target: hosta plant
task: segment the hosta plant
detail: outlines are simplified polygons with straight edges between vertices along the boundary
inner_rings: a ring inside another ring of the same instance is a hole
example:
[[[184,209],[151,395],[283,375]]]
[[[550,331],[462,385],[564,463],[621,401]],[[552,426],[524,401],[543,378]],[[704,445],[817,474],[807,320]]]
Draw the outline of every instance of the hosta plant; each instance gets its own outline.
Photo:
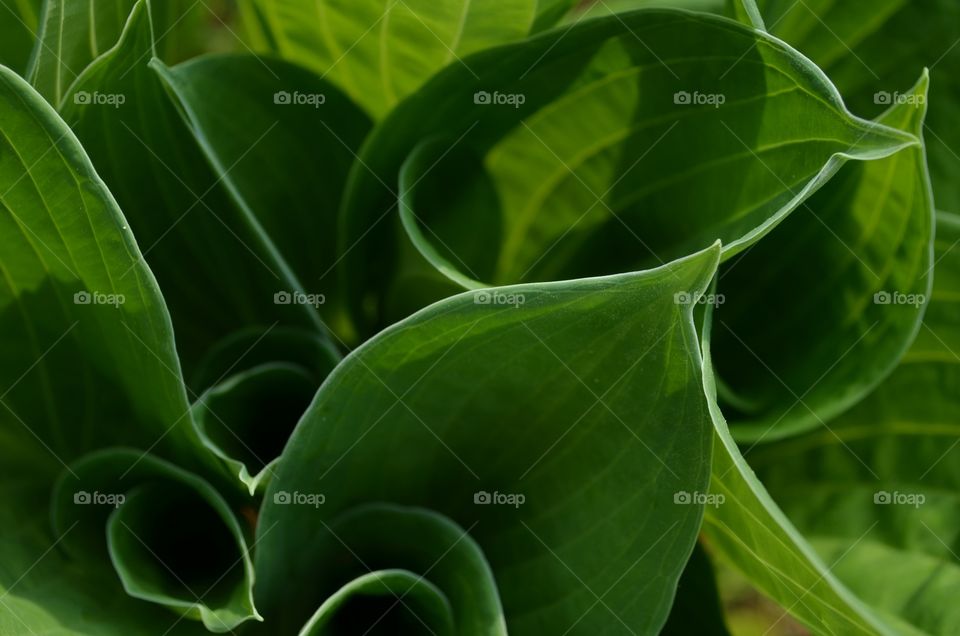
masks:
[[[952,0],[805,1],[341,0],[1,0],[0,35],[0,634],[411,634],[752,634],[736,617],[721,572],[735,572],[778,609],[763,628],[772,634],[957,634],[960,369],[960,139],[954,122],[960,110],[960,6]]]

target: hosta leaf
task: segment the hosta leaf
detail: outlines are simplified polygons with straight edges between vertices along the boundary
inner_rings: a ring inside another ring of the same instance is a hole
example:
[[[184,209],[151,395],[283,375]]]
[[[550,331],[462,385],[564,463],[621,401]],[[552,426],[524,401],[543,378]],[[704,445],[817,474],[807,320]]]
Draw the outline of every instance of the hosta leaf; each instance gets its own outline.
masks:
[[[835,2],[831,0],[760,0],[758,4],[770,32],[796,46],[822,68],[836,83],[847,101],[857,113],[878,114],[891,104],[909,97],[908,87],[923,68],[929,67],[933,86],[926,125],[930,167],[938,208],[960,213],[960,136],[954,123],[960,115],[960,48],[956,44],[960,37],[960,5],[950,0],[878,0],[867,8],[856,2]]]
[[[693,633],[701,634],[705,636],[730,636],[725,623],[713,567],[707,554],[699,542],[690,557],[678,583],[677,594],[667,622],[660,634],[664,636],[683,636]]]
[[[42,4],[42,0],[0,0],[0,64],[11,68],[19,72],[25,71],[34,43]]]
[[[412,244],[442,273],[465,288],[532,280],[556,280],[629,270],[675,258],[722,239],[727,267],[718,290],[728,298],[716,342],[721,373],[746,409],[737,417],[755,434],[781,435],[815,426],[859,397],[891,369],[917,329],[921,313],[893,316],[868,306],[878,291],[908,293],[926,290],[932,212],[919,132],[923,109],[904,104],[877,124],[852,117],[818,69],[780,42],[717,17],[665,10],[649,10],[599,19],[469,58],[475,76],[453,66],[400,106],[370,137],[354,169],[342,216],[344,268],[353,310],[363,326],[396,320],[425,286],[419,279],[407,282],[424,262],[397,245],[390,213],[396,204]],[[755,309],[758,302],[780,307],[787,301],[800,325],[784,344],[783,329]],[[771,275],[755,286],[757,264],[737,264],[757,241]],[[786,255],[779,278],[772,275],[769,254]],[[836,320],[807,321],[811,311],[825,311]],[[835,287],[814,284],[835,271]],[[836,366],[835,352],[851,352]],[[877,320],[877,331],[863,334]]]
[[[253,325],[291,324],[321,329],[314,304],[278,302],[278,294],[289,298],[302,288],[257,220],[233,204],[224,190],[224,174],[215,175],[166,93],[165,88],[148,65],[154,52],[149,5],[143,1],[137,4],[117,46],[90,66],[72,87],[61,114],[70,123],[126,213],[150,265],[160,281],[177,330],[178,349],[185,368],[191,375],[199,357],[225,335]],[[271,131],[270,123],[254,132],[254,141],[262,141]]]
[[[933,208],[923,149],[918,145],[881,160],[850,163],[766,239],[722,269],[719,283],[726,302],[717,312],[714,346],[718,371],[732,393],[747,404],[733,419],[738,440],[768,440],[824,422],[855,403],[891,371],[917,332],[931,284]],[[921,136],[928,77],[924,76],[909,94],[918,100],[890,108],[879,121]],[[760,305],[772,313],[759,317],[755,309]]]
[[[244,532],[227,503],[205,480],[138,450],[112,449],[91,454],[73,464],[56,485],[52,506],[54,531],[61,536],[69,535],[62,545],[85,564],[107,553],[128,595],[164,606],[190,619],[201,620],[210,631],[227,632],[246,620],[259,619],[252,601],[253,572]]]
[[[441,590],[422,577],[407,571],[394,569],[370,572],[360,576],[345,585],[326,600],[301,630],[298,636],[322,636],[336,634],[362,633],[375,627],[395,633],[407,633],[425,629],[436,636],[455,635],[452,612]],[[402,597],[402,604],[396,601]],[[379,600],[381,607],[376,607]]]
[[[495,3],[464,0],[323,0],[307,3],[296,0],[243,0],[248,12],[258,16],[277,52],[284,58],[311,68],[341,88],[376,119],[382,118],[395,104],[414,91],[432,75],[449,64],[464,65],[462,58],[475,51],[522,38],[531,30],[539,3],[535,0],[502,0]]]
[[[709,305],[703,331],[704,387],[714,419],[715,431],[710,486],[710,499],[705,509],[703,531],[711,547],[733,566],[741,570],[753,585],[785,608],[784,615],[790,613],[816,633],[831,634],[893,634],[832,573],[832,566],[823,562],[775,503],[747,464],[731,434],[716,402],[716,380],[712,369],[713,359],[710,349],[713,315]]]
[[[303,367],[281,362],[273,362],[260,365],[227,378],[200,396],[193,407],[193,416],[201,439],[212,452],[226,462],[252,494],[272,475],[274,462],[279,456],[290,434],[309,404],[320,383]]]
[[[44,0],[36,41],[26,77],[42,95],[56,107],[60,104],[69,87],[92,61],[115,45],[137,0]]]
[[[339,298],[336,287],[336,216],[350,165],[371,124],[367,117],[335,87],[305,70],[287,63],[239,55],[201,58],[173,68],[155,67],[167,87],[171,90],[210,161],[224,177],[223,181],[247,216],[256,220],[311,293],[322,299],[321,307],[329,317]],[[242,119],[224,117],[224,113],[238,108],[246,114]]]
[[[199,443],[193,436],[169,319],[154,278],[146,267],[124,217],[71,131],[39,94],[12,71],[0,67],[0,233],[4,237],[0,247],[0,335],[4,364],[0,370],[0,474],[0,521],[7,530],[0,544],[0,586],[3,590],[3,625],[14,633],[26,631],[72,634],[151,634],[158,624],[152,610],[135,614],[110,570],[67,563],[55,548],[64,537],[52,535],[47,520],[48,491],[54,479],[76,456],[108,444],[139,444],[186,464],[201,465],[196,453]]]
[[[250,370],[258,366],[279,361],[295,366],[311,377],[319,385],[340,361],[340,354],[328,340],[314,331],[278,326],[263,328],[249,328],[230,335],[211,348],[198,365],[197,372],[189,384],[198,394],[204,390],[213,387],[232,374]]]
[[[357,632],[376,629],[385,633],[419,633],[420,624],[437,625],[446,633],[506,635],[503,612],[491,570],[480,548],[463,528],[440,515],[427,510],[386,505],[371,505],[353,509],[330,523],[328,532],[334,539],[325,549],[322,559],[326,562],[339,564],[337,578],[357,576],[326,601],[308,623],[309,633],[320,633],[318,623],[353,623]],[[381,607],[369,606],[350,607],[341,601],[345,592],[355,595],[357,581],[363,581],[366,592],[376,591],[376,586],[366,578],[374,572],[388,571],[387,565],[407,573],[417,572],[429,589],[410,588],[424,596],[425,603],[409,603],[407,595],[393,593],[393,587],[379,590]],[[338,615],[335,621],[331,615],[331,604],[335,604]],[[386,536],[382,528],[391,528]]]
[[[960,412],[956,388],[960,376],[958,302],[960,295],[960,258],[956,249],[960,236],[960,217],[943,214],[938,219],[936,280],[929,309],[918,339],[895,372],[863,402],[830,424],[830,429],[754,450],[748,456],[776,499],[838,575],[851,589],[883,615],[900,634],[953,634],[960,628],[960,616],[952,599],[959,584],[957,502],[960,490],[957,458]]]
[[[426,508],[450,518],[475,540],[492,568],[510,634],[657,633],[667,617],[676,583],[695,542],[703,505],[684,502],[684,494],[706,491],[711,430],[702,387],[691,306],[674,304],[675,292],[701,293],[714,275],[720,249],[716,246],[659,269],[601,278],[500,288],[447,299],[388,329],[353,352],[327,380],[295,432],[268,490],[258,527],[257,602],[269,622],[304,618],[346,582],[335,567],[324,566],[323,547],[341,544],[330,530],[335,519],[363,504],[380,502]],[[368,524],[367,533],[398,549],[378,555],[376,569],[414,557],[398,543],[418,541],[397,523]],[[441,585],[429,568],[417,571],[454,600],[451,585]],[[435,568],[449,567],[441,557]]]

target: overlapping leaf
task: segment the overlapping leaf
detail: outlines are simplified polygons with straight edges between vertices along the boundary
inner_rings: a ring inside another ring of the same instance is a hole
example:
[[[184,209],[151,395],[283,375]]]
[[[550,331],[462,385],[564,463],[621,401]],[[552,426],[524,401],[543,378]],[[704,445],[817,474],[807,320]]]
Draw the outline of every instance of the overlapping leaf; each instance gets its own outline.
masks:
[[[774,496],[840,578],[902,634],[950,634],[958,629],[960,618],[950,600],[960,577],[956,556],[958,479],[956,453],[960,412],[956,393],[960,340],[957,304],[960,263],[956,250],[960,234],[960,220],[954,215],[941,215],[938,220],[937,275],[930,308],[917,341],[892,376],[856,407],[830,424],[829,429],[770,446],[758,448],[748,455]]]
[[[678,291],[702,292],[713,276],[720,250],[716,247],[649,272],[567,282],[498,288],[448,299],[396,325],[353,352],[325,383],[291,440],[268,491],[258,528],[258,606],[275,629],[293,629],[357,573],[407,565],[419,540],[394,523],[370,524],[340,536],[334,520],[360,504],[381,502],[424,507],[449,517],[476,541],[489,561],[510,633],[656,633],[666,619],[677,580],[694,544],[703,505],[684,497],[707,489],[711,426],[701,382],[692,307],[673,303]],[[330,567],[344,559],[323,559],[363,533],[377,540],[355,539],[380,550],[348,567]],[[414,570],[449,595],[460,593],[432,575],[453,566],[441,552]],[[453,615],[463,633],[501,633],[492,627],[470,631],[463,609]],[[417,550],[433,550],[426,540]]]

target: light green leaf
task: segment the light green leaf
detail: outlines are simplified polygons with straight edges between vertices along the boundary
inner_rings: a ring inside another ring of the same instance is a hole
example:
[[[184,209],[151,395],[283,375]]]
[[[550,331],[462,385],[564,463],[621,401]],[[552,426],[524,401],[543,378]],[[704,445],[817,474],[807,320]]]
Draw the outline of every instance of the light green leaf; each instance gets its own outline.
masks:
[[[821,72],[783,43],[715,16],[651,9],[599,19],[469,58],[474,74],[450,67],[402,105],[373,132],[355,166],[342,215],[344,268],[353,313],[362,333],[401,317],[423,285],[424,261],[464,288],[538,280],[558,280],[630,270],[669,261],[721,239],[725,266],[719,289],[728,302],[718,316],[717,359],[721,374],[745,411],[733,420],[744,425],[744,434],[781,436],[816,426],[864,394],[891,370],[918,328],[921,312],[893,316],[870,305],[876,292],[923,292],[927,289],[932,210],[919,133],[924,110],[905,104],[876,124],[852,116]],[[396,225],[385,221],[396,203],[411,243],[422,257],[396,241]],[[759,303],[800,323],[785,341],[783,324],[756,310]],[[831,316],[831,321],[808,320],[812,311]],[[835,367],[835,351],[850,353]],[[925,79],[915,93],[925,95]]]
[[[290,434],[310,403],[320,383],[304,368],[289,363],[273,362],[260,365],[232,376],[211,388],[198,398],[193,407],[193,418],[202,441],[214,454],[224,460],[252,495],[266,483],[273,473],[275,460],[279,457]]]
[[[835,574],[901,633],[939,635],[954,634],[960,627],[960,615],[953,600],[959,581],[957,500],[960,493],[960,475],[957,470],[957,440],[960,435],[960,402],[955,388],[960,380],[960,320],[960,258],[956,249],[960,236],[960,217],[943,213],[938,220],[936,280],[929,309],[918,339],[895,372],[866,399],[843,416],[830,423],[830,429],[754,450],[748,457],[776,499],[826,561],[832,563]]]
[[[244,214],[260,226],[289,264],[298,280],[309,286],[307,292],[317,297],[318,303],[326,318],[336,320],[335,308],[340,303],[336,277],[336,217],[350,166],[371,125],[368,119],[341,91],[308,71],[284,62],[237,55],[204,57],[170,69],[156,62],[154,68],[174,97],[194,135]],[[240,109],[245,114],[243,118],[224,117],[224,113]]]
[[[72,87],[61,114],[71,124],[97,168],[120,203],[144,249],[145,257],[161,283],[177,332],[178,353],[189,376],[204,353],[226,335],[251,326],[288,325],[324,331],[313,303],[281,302],[303,288],[256,218],[234,204],[225,190],[224,174],[212,170],[160,81],[148,65],[154,52],[149,5],[143,0],[136,5],[118,45],[91,65]],[[250,130],[253,144],[262,143],[275,127],[273,121]]]
[[[169,318],[155,280],[145,265],[125,219],[72,132],[40,95],[12,71],[0,67],[0,235],[0,337],[4,363],[0,369],[0,485],[0,522],[8,530],[0,544],[0,587],[3,591],[3,626],[13,633],[24,631],[64,634],[151,634],[159,623],[153,611],[136,612],[109,570],[66,562],[56,547],[63,537],[53,535],[47,522],[49,490],[56,476],[77,456],[109,444],[152,445],[157,453],[203,469],[207,465],[191,426]]]
[[[375,119],[380,119],[397,103],[413,92],[435,73],[448,65],[460,65],[469,70],[462,58],[473,52],[522,38],[531,30],[538,6],[537,0],[501,0],[495,3],[466,0],[321,0],[308,3],[297,0],[242,0],[246,12],[258,17],[277,53],[286,59],[310,68],[345,91]]]
[[[35,40],[42,0],[0,0],[0,64],[11,68],[19,72],[25,71]]]
[[[785,608],[784,615],[789,613],[818,634],[894,634],[841,583],[777,506],[746,462],[731,434],[716,401],[716,381],[712,370],[713,358],[710,350],[713,312],[709,305],[703,328],[703,369],[704,387],[714,420],[715,430],[710,485],[711,505],[706,506],[702,531],[713,549],[732,566],[742,571],[754,586]]]
[[[365,503],[385,502],[434,510],[459,524],[482,549],[497,583],[507,625],[513,635],[573,632],[656,634],[668,616],[676,583],[695,542],[703,505],[687,498],[707,488],[711,427],[702,387],[692,306],[674,304],[675,292],[702,293],[715,272],[720,250],[718,245],[656,270],[599,278],[498,288],[449,298],[386,330],[350,354],[326,381],[292,437],[268,490],[258,527],[257,602],[269,622],[304,618],[346,582],[336,567],[324,567],[324,547],[340,543],[330,530],[331,521]],[[395,523],[366,525],[369,534],[385,542],[418,540]],[[376,570],[411,557],[399,548],[379,555]],[[455,601],[452,591],[423,569],[416,570]],[[291,581],[311,581],[311,586],[291,585]],[[500,633],[489,628],[474,633]]]
[[[925,127],[929,150],[929,162],[938,209],[960,213],[960,135],[955,123],[960,115],[960,48],[956,44],[960,38],[960,5],[952,0],[878,0],[866,6],[856,2],[836,2],[832,0],[806,0],[802,2],[787,0],[760,0],[759,5],[771,33],[789,42],[807,55],[834,80],[846,100],[856,112],[872,115],[882,111],[899,100],[909,99],[912,93],[908,89],[917,74],[929,66],[933,86],[928,107],[929,113]],[[753,0],[747,0],[744,5],[753,5]]]
[[[57,483],[52,496],[53,528],[58,535],[68,537],[62,544],[72,557],[93,568],[108,553],[125,591],[132,597],[159,604],[188,618],[201,621],[210,631],[227,632],[248,620],[260,618],[253,605],[253,571],[244,532],[225,499],[205,480],[141,451],[129,449],[110,449],[93,453],[72,464]]]
[[[42,96],[58,107],[69,87],[92,61],[115,45],[137,0],[45,0],[34,47],[26,77]]]

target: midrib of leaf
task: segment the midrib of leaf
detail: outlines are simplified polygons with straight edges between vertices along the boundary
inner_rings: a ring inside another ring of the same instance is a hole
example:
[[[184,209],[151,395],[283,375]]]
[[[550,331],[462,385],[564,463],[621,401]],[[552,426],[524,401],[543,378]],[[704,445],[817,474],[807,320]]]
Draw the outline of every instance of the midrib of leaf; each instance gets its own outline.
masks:
[[[456,51],[460,45],[466,24],[466,20],[471,8],[472,0],[464,0],[459,22],[452,42],[448,49],[448,53],[443,62],[443,66],[449,64],[456,56]]]
[[[331,66],[324,75],[335,69],[333,65],[338,65],[346,54],[341,49],[333,36],[326,12],[325,0],[314,0],[314,7],[317,13],[321,34],[329,49],[332,61]],[[348,93],[352,95],[357,94],[358,90],[355,79],[348,65],[338,67],[337,72],[342,78]],[[279,35],[284,41],[290,42],[285,38],[285,30],[279,29],[272,25],[272,32]],[[272,18],[273,16],[273,2],[266,2],[266,6],[270,8]],[[273,24],[276,25],[276,20],[272,20]]]
[[[87,0],[89,9],[88,11],[89,33],[88,33],[90,48],[91,58],[95,60],[98,56],[98,48],[96,42],[96,23],[95,4],[96,0]],[[61,101],[58,98],[57,102]]]
[[[387,5],[383,13],[379,30],[379,52],[380,72],[381,82],[387,104],[392,105],[397,101],[392,86],[391,67],[389,63],[388,40],[389,25],[391,13],[395,5],[400,0],[385,0]]]

